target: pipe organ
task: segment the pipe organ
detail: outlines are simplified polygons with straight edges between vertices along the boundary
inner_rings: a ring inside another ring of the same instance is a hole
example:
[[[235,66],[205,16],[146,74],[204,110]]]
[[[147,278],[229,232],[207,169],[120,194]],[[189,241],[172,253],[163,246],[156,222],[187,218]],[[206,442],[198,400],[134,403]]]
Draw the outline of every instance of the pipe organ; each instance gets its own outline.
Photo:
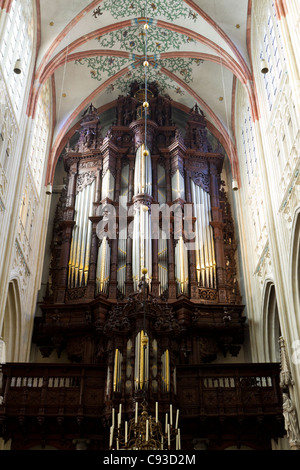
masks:
[[[122,399],[129,413],[133,402],[146,394],[149,400],[177,400],[177,364],[197,364],[214,360],[218,353],[237,355],[243,341],[242,305],[237,281],[236,250],[234,226],[225,183],[222,178],[224,154],[220,146],[213,150],[210,143],[205,117],[197,105],[185,114],[185,128],[177,126],[172,120],[172,101],[160,95],[155,84],[149,84],[148,96],[150,111],[146,136],[144,119],[141,109],[145,90],[133,83],[130,95],[117,99],[116,119],[106,133],[102,136],[101,117],[91,104],[80,120],[78,140],[67,146],[63,157],[66,174],[66,184],[57,206],[52,245],[52,255],[47,296],[42,306],[43,317],[35,334],[35,340],[45,356],[53,349],[65,351],[71,362],[104,363],[107,369],[106,386],[104,391],[108,416],[113,402]]]

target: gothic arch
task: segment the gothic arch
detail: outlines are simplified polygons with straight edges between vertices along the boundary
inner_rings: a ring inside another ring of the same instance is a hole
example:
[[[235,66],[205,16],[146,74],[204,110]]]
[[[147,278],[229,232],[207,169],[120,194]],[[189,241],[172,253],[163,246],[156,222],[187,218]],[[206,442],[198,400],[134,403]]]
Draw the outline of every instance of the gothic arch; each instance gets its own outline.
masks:
[[[275,286],[272,280],[268,280],[265,285],[263,297],[263,338],[264,360],[270,362],[277,362],[280,360],[279,351],[279,338],[281,334],[279,318],[278,311],[278,306],[277,302]]]
[[[21,307],[20,294],[18,282],[15,278],[9,284],[3,320],[1,330],[1,336],[4,340],[6,353],[6,362],[15,362],[19,360],[20,343],[21,335]]]
[[[291,265],[291,278],[290,283],[294,306],[294,310],[297,318],[300,311],[300,206],[295,213],[294,222],[292,227],[291,250],[290,255]]]

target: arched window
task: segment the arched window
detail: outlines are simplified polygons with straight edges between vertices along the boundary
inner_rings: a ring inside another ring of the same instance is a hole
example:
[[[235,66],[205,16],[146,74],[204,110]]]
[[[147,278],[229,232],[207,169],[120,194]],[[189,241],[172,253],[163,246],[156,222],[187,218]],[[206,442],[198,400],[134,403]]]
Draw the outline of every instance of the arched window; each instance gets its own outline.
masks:
[[[255,135],[250,109],[250,105],[246,95],[245,91],[239,83],[237,89],[236,112],[236,130],[238,150],[240,157],[242,170],[245,175],[247,174],[247,181],[250,186],[253,176],[256,170],[257,156],[257,149]]]
[[[33,49],[34,37],[33,5],[32,0],[14,0],[6,20],[5,28],[1,44],[0,53],[0,65],[9,95],[17,117],[19,119],[22,106]],[[21,74],[14,73],[15,62],[20,59],[21,61]]]
[[[7,297],[2,327],[0,329],[0,338],[4,341],[5,349],[6,362],[14,362],[19,360],[19,353],[21,333],[20,330],[21,308],[20,297],[18,285],[17,281],[14,280],[9,283],[9,285]]]
[[[269,70],[268,74],[263,74],[264,84],[270,111],[272,109],[275,97],[277,93],[280,80],[282,76],[285,58],[284,55],[283,46],[281,40],[281,36],[276,16],[274,4],[273,2],[271,7],[267,13],[267,22],[263,30],[263,36],[262,40],[260,58],[266,60],[268,64]]]
[[[249,184],[250,184],[256,162],[256,148],[254,135],[251,117],[250,113],[250,109],[249,105],[245,111],[244,118],[244,124],[242,128],[242,138],[244,154],[245,161],[247,172],[248,180]]]
[[[51,96],[50,79],[44,85],[41,91],[38,101],[34,121],[32,135],[30,156],[29,157],[29,163],[31,171],[38,193],[40,193],[42,183],[45,164],[45,160],[47,153],[50,132],[51,112]]]

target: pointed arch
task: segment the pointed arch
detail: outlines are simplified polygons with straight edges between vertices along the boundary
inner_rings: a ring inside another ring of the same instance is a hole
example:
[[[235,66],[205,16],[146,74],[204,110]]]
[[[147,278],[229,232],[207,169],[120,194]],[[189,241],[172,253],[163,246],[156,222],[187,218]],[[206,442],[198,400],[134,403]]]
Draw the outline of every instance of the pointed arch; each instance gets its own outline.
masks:
[[[19,285],[17,278],[10,281],[7,294],[6,302],[0,335],[5,343],[6,357],[6,362],[15,362],[19,361],[21,333],[21,302]]]
[[[281,331],[279,318],[278,311],[278,306],[275,287],[273,280],[267,280],[265,284],[263,298],[263,333],[264,355],[265,355],[264,360],[268,362],[280,362],[279,339],[281,335]]]
[[[290,276],[291,274],[290,282],[292,295],[293,299],[294,309],[296,316],[296,320],[299,316],[300,310],[300,206],[295,213],[294,221],[292,229],[291,247],[290,258]]]

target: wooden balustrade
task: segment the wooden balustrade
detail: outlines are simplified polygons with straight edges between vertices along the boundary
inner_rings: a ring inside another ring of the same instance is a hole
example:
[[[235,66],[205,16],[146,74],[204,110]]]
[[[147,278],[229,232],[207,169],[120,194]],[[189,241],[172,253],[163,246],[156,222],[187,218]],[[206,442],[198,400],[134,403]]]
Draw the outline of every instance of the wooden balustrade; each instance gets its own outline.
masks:
[[[15,448],[22,448],[22,440],[27,431],[24,425],[29,426],[33,435],[38,436],[40,427],[51,444],[55,433],[57,440],[61,434],[74,438],[82,433],[81,425],[84,425],[84,436],[95,440],[101,448],[106,448],[108,409],[111,405],[105,403],[106,367],[99,365],[5,364],[2,368],[2,382],[0,406],[0,437],[15,439]],[[184,439],[188,442],[195,436],[215,435],[222,429],[222,433],[229,434],[231,427],[225,423],[235,421],[239,427],[244,420],[255,437],[257,426],[261,426],[260,431],[266,440],[284,436],[281,391],[279,385],[279,364],[234,364],[222,365],[202,364],[200,365],[179,365],[176,370],[177,384],[176,406],[180,411],[181,427]],[[170,395],[160,399],[161,413],[169,403]],[[131,401],[127,408],[125,397],[118,397],[124,401],[124,412],[129,413]]]
[[[186,416],[241,416],[278,415],[282,414],[282,397],[279,385],[279,364],[263,364],[259,364],[215,365],[177,366],[177,386],[179,403],[184,403],[182,414]]]

